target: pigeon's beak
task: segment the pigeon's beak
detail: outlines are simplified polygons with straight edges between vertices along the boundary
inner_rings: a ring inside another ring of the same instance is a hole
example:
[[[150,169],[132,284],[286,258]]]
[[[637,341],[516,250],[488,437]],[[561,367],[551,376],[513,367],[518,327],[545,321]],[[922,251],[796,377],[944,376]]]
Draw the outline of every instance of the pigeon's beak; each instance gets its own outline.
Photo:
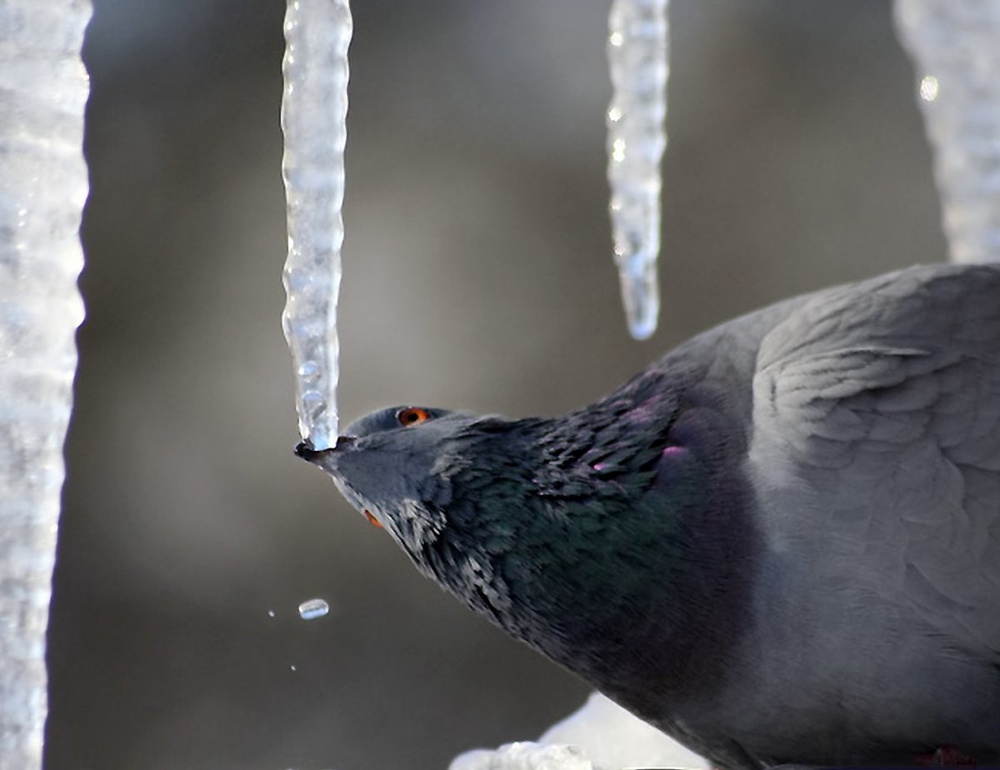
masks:
[[[326,458],[331,458],[333,453],[344,450],[354,444],[356,440],[356,436],[339,436],[333,448],[322,450],[316,450],[308,439],[300,442],[295,447],[294,452],[297,456],[313,464],[324,467],[323,460]]]
[[[298,443],[294,450],[295,455],[307,461],[312,462],[319,453],[315,450],[310,442],[307,440]]]

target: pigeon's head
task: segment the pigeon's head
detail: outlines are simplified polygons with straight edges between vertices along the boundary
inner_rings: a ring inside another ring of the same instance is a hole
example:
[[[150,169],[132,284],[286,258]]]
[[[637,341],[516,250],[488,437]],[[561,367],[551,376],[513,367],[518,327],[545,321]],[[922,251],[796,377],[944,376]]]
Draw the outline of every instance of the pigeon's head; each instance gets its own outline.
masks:
[[[296,448],[296,454],[327,472],[347,500],[374,524],[385,529],[425,572],[428,551],[435,548],[457,514],[448,513],[464,507],[455,504],[457,477],[462,477],[458,485],[467,490],[482,474],[474,465],[485,438],[492,438],[494,444],[502,443],[502,434],[512,421],[420,406],[397,406],[372,413],[349,425],[331,450],[317,451],[304,442]],[[461,529],[452,527],[452,536]]]

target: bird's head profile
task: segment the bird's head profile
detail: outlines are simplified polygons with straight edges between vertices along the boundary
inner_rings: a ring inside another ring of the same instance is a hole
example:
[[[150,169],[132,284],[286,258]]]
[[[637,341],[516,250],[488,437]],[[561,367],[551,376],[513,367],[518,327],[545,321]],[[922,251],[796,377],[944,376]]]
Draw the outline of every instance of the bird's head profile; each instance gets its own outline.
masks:
[[[296,446],[296,454],[327,472],[346,499],[375,525],[385,529],[425,572],[424,556],[441,538],[448,523],[446,512],[453,500],[453,481],[456,474],[469,464],[462,459],[468,456],[484,418],[469,414],[418,406],[398,406],[380,410],[359,419],[347,427],[332,449],[316,452],[306,441]]]

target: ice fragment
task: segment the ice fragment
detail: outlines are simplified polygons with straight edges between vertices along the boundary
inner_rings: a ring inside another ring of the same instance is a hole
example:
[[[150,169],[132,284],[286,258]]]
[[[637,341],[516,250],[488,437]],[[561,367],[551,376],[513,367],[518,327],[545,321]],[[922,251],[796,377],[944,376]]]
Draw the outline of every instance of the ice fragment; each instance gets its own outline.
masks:
[[[298,608],[301,619],[310,620],[324,616],[329,612],[329,606],[327,602],[320,598],[314,598],[301,603]]]

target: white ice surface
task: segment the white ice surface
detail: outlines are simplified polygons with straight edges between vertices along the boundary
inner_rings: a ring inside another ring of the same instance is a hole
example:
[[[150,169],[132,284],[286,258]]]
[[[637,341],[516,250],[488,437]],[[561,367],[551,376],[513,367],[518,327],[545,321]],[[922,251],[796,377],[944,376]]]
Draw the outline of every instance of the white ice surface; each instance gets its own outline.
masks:
[[[635,717],[599,693],[594,693],[579,710],[544,733],[537,743],[523,742],[508,744],[494,751],[480,749],[464,753],[451,762],[449,770],[621,770],[625,768],[709,768],[707,762],[658,730]]]

